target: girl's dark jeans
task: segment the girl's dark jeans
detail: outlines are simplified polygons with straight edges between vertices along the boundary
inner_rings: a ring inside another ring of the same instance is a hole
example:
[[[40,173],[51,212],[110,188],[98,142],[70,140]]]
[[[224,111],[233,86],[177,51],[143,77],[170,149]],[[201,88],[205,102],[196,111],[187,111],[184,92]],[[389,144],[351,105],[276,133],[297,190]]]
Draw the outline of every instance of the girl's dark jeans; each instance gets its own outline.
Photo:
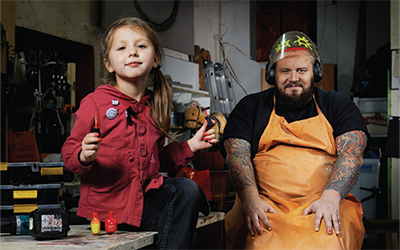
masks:
[[[144,207],[140,230],[153,231],[158,231],[158,237],[155,246],[160,249],[192,249],[195,238],[195,232],[199,211],[208,216],[210,209],[208,201],[202,189],[193,181],[187,178],[166,178],[163,185],[160,189],[150,190],[144,194]]]

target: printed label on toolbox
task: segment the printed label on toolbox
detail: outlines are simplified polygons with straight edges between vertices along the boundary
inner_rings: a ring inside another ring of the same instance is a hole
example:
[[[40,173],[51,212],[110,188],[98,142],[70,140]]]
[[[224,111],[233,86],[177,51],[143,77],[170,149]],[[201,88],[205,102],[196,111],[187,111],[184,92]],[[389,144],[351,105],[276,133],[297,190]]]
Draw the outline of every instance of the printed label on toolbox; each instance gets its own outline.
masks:
[[[13,198],[16,199],[36,199],[38,196],[38,191],[36,190],[26,190],[22,191],[14,190],[13,193]]]
[[[58,215],[50,214],[48,215],[42,215],[41,218],[41,232],[62,232],[62,215]]]
[[[40,173],[41,171],[41,176],[48,175],[63,175],[64,171],[63,173],[63,167],[58,167],[54,168],[41,168]]]
[[[14,213],[18,214],[19,213],[29,213],[37,209],[38,207],[38,205],[34,204],[15,204],[14,207]]]

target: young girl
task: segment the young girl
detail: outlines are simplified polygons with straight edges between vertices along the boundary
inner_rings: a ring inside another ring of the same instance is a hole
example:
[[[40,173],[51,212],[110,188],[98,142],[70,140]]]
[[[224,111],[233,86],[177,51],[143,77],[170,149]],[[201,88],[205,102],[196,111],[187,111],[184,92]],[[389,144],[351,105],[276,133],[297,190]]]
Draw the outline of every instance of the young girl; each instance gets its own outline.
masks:
[[[155,32],[144,22],[136,18],[125,18],[115,23],[106,31],[102,42],[103,62],[109,74],[106,85],[102,85],[82,100],[79,110],[75,113],[75,123],[70,136],[63,145],[62,154],[66,169],[81,176],[79,209],[77,214],[82,217],[91,218],[93,212],[97,212],[100,220],[104,222],[108,217],[108,212],[112,210],[117,222],[137,227],[142,230],[158,231],[157,247],[161,249],[187,249],[192,248],[199,210],[204,214],[209,214],[209,204],[200,187],[189,178],[166,178],[158,173],[176,171],[192,160],[196,151],[212,147],[217,142],[213,129],[206,131],[207,121],[192,139],[182,143],[173,142],[164,147],[165,139],[168,135],[171,118],[172,100],[172,90],[165,80],[160,70],[159,63],[162,58],[162,47]],[[154,79],[154,92],[146,88],[149,77]]]

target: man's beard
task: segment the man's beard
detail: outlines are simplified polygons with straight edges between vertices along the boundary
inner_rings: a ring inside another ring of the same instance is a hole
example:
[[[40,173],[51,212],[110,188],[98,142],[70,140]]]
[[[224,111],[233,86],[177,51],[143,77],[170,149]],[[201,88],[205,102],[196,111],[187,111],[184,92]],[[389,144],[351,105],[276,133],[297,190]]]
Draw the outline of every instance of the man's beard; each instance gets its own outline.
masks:
[[[305,90],[299,95],[295,92],[291,92],[290,94],[286,94],[283,88],[283,90],[277,87],[275,92],[276,100],[277,100],[279,104],[288,109],[296,109],[304,107],[307,103],[311,100],[314,93],[314,81],[312,78],[310,87],[306,89],[302,89]]]

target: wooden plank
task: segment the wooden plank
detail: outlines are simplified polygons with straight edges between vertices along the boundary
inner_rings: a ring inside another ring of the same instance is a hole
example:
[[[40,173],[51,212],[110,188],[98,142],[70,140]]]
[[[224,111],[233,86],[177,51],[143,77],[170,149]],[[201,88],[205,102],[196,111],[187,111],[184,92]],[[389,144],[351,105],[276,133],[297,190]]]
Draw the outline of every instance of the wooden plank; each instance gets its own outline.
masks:
[[[267,69],[262,69],[261,72],[261,91],[265,90],[270,88],[270,86],[267,82],[265,78],[266,70]]]
[[[70,225],[70,230],[67,237],[53,240],[43,240],[39,241],[28,235],[22,235],[16,236],[3,233],[0,234],[0,244],[2,249],[15,250],[23,249],[38,250],[52,250],[83,249],[112,250],[116,249],[123,250],[139,249],[153,244],[157,232],[151,231],[133,232],[123,231],[119,231],[114,235],[107,235],[103,229],[98,236],[93,236],[91,232],[90,225]],[[222,222],[222,225],[225,218],[225,213],[213,212],[206,216],[199,214],[199,217],[196,228],[202,228],[209,225]],[[219,232],[209,232],[214,234],[218,233],[222,236],[225,234],[223,230]]]
[[[13,236],[13,235],[2,235],[0,240],[2,248],[11,250],[12,249],[46,250],[47,249],[56,250],[76,248],[83,249],[95,249],[99,250],[120,249],[139,249],[154,243],[154,236],[158,232],[133,232],[117,231],[117,234],[113,235],[108,235],[103,230],[99,236],[93,236],[91,232],[90,225],[71,225],[67,237],[53,240],[45,240],[37,241],[32,236],[28,235]]]
[[[199,46],[197,45],[195,45],[195,54],[193,58],[193,61],[199,65],[199,90],[203,90],[204,91],[206,90],[205,86],[204,77],[203,68],[203,64],[201,54],[201,50]]]
[[[15,47],[15,25],[16,21],[15,16],[15,0],[10,0],[8,1],[0,1],[1,7],[1,13],[0,17],[1,19],[1,23],[5,31],[8,45]],[[8,116],[8,112],[6,109],[4,120],[4,130],[2,130],[2,146],[5,148],[0,152],[5,155],[2,155],[2,160],[8,161],[8,132],[9,128],[8,124],[9,120]],[[7,73],[7,52],[6,54],[7,49],[6,44],[2,44],[1,49],[1,73]]]
[[[15,15],[15,11],[16,9],[14,0],[9,0],[5,1],[0,1],[1,5],[1,23],[7,33],[7,38],[9,45],[15,47],[15,26],[16,22]]]
[[[68,82],[71,86],[70,93],[71,91],[71,102],[70,102],[75,108],[76,106],[76,90],[75,86],[76,78],[76,64],[71,62],[67,64],[67,80]],[[72,112],[70,120],[71,118],[70,128],[66,128],[68,129],[68,131],[73,127],[74,123],[74,112],[73,114]]]
[[[316,83],[315,82],[315,86],[327,91],[334,90],[335,90],[336,80],[336,65],[334,64],[324,64],[323,67],[323,76],[320,82]]]

